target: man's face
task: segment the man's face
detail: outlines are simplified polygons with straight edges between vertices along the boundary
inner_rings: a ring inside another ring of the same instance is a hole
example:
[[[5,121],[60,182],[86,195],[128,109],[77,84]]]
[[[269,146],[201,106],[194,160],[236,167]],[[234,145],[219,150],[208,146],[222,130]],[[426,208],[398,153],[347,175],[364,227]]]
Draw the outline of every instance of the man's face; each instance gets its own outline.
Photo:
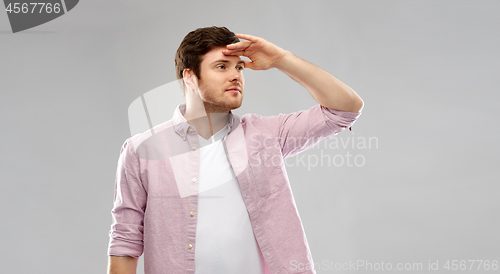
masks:
[[[204,103],[206,112],[216,112],[223,113],[240,107],[242,103],[244,91],[244,79],[243,75],[244,63],[242,59],[238,56],[225,56],[222,52],[226,47],[220,47],[209,51],[204,57],[200,65],[200,78],[198,81],[198,85],[200,92],[200,96]]]

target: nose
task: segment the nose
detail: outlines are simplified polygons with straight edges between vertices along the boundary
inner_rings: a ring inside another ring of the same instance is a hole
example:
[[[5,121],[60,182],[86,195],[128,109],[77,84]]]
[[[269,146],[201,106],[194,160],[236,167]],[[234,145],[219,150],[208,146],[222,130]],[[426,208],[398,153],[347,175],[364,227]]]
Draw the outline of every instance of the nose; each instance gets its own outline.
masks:
[[[230,77],[230,81],[232,82],[236,81],[241,83],[242,77],[243,77],[242,75],[242,71],[241,71],[236,68],[234,68],[231,73]]]

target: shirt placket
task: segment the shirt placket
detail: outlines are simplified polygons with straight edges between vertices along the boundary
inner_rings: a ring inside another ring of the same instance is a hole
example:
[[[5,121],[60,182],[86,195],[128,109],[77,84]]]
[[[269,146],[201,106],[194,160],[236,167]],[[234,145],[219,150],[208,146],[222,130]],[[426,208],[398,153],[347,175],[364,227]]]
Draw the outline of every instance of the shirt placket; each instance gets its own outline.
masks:
[[[185,169],[190,173],[189,179],[190,180],[184,183],[190,184],[190,188],[195,191],[196,194],[185,197],[185,205],[184,209],[185,211],[184,215],[186,220],[186,236],[185,245],[183,248],[185,252],[186,264],[186,273],[195,273],[195,263],[196,237],[197,216],[198,202],[199,176],[200,163],[199,144],[199,140],[195,129],[191,126],[189,126],[186,133],[186,138],[183,143],[188,147],[188,151],[194,152],[189,162],[184,164],[189,167]]]

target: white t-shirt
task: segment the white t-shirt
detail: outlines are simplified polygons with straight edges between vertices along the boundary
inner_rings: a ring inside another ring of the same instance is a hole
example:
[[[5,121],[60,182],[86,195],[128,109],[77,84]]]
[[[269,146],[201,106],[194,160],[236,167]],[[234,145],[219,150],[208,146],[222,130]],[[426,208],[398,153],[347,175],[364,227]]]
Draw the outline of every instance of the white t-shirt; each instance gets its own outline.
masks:
[[[237,179],[227,158],[222,140],[228,131],[227,125],[207,140],[198,135],[200,144],[200,167],[197,225],[196,234],[195,265],[195,274],[245,273],[254,274],[264,273],[265,263],[251,227],[249,216],[241,194]]]

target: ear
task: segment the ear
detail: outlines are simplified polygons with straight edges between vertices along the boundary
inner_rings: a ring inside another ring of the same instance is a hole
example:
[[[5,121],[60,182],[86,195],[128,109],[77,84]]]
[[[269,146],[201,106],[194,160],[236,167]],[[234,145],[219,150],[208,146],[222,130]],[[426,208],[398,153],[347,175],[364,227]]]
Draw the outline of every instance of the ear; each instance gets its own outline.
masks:
[[[189,69],[184,69],[183,72],[183,79],[187,86],[193,90],[197,90],[198,88],[197,78],[193,71]]]

